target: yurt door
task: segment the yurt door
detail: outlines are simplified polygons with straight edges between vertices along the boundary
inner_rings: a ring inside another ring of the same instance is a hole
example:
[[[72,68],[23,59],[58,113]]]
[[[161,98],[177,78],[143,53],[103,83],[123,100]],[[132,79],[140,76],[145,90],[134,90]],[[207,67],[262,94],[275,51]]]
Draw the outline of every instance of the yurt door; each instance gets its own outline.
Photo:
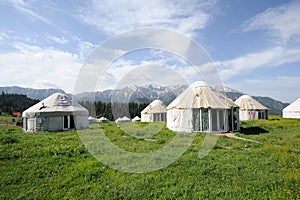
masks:
[[[73,115],[69,115],[71,116],[64,116],[63,121],[63,128],[64,130],[69,129],[74,129],[75,127],[74,119]]]
[[[201,109],[201,115],[202,127],[202,131],[209,131],[209,110],[205,108],[206,109]]]
[[[200,109],[193,109],[193,131],[201,131],[201,127],[200,114]]]

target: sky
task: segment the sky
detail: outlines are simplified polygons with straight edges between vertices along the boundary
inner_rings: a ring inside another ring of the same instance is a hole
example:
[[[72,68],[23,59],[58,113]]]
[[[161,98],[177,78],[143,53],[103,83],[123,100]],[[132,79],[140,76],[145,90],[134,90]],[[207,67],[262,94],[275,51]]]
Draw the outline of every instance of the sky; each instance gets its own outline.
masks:
[[[61,88],[68,92],[73,92],[79,74],[92,53],[107,41],[122,34],[145,28],[158,28],[167,29],[186,36],[203,48],[215,66],[224,85],[254,96],[267,96],[285,102],[291,102],[300,97],[300,1],[266,0],[214,0],[206,1],[194,0],[186,1],[146,0],[124,1],[116,0],[103,1],[97,0],[67,0],[63,1],[47,0],[0,0],[0,86],[16,86],[36,88]],[[148,65],[158,66],[165,66],[178,74],[188,77],[194,73],[191,64],[177,55],[157,49],[143,49],[122,55],[107,68],[103,79],[106,84],[101,87],[97,86],[98,89],[114,89],[119,81],[125,77],[131,77],[127,74],[143,65],[145,70],[152,70]],[[153,76],[162,77],[166,83],[173,83],[169,76],[161,76],[165,69],[161,71],[155,66],[150,74]],[[170,41],[170,45],[179,41],[162,36],[160,40]],[[134,77],[142,76],[136,72],[132,73]],[[190,81],[196,81],[195,76],[191,76]],[[132,41],[136,46],[139,40]]]

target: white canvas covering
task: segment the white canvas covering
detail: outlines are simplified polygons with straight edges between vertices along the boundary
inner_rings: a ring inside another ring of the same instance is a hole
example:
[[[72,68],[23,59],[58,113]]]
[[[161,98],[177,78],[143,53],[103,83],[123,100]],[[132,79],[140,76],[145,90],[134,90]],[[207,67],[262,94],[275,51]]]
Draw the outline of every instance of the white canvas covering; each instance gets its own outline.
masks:
[[[98,119],[95,118],[91,116],[88,117],[88,121],[91,125],[91,123],[98,123]]]
[[[299,98],[292,103],[283,109],[283,118],[300,118],[300,98]]]
[[[166,121],[166,106],[162,101],[157,99],[150,103],[145,109],[141,111],[141,121],[144,122],[164,121]]]
[[[103,117],[102,117],[97,120],[100,122],[107,122],[109,120],[107,118]]]
[[[229,130],[228,121],[228,112],[232,107],[232,105],[236,105],[231,103],[225,96],[213,90],[213,89],[203,82],[197,81],[189,86],[189,87],[172,102],[166,107],[167,113],[167,127],[171,130],[181,132],[192,132],[196,131],[203,132],[221,132]]]
[[[134,122],[142,121],[140,120],[142,119],[138,116],[135,117],[131,120]]]
[[[229,131],[239,131],[240,129],[239,109],[239,106],[232,101],[232,100],[228,98],[224,95],[220,93],[218,93],[219,98],[223,101],[224,101],[227,106],[231,108],[228,111],[227,109],[228,119],[228,125]]]
[[[116,119],[115,122],[130,122],[131,120],[131,119],[125,116],[124,117]]]
[[[239,114],[240,120],[251,120],[264,119],[268,119],[268,108],[263,105],[248,95],[243,95],[237,99],[234,103],[238,105],[240,107]]]
[[[28,132],[51,131],[59,131],[72,128],[81,129],[88,127],[88,110],[83,107],[79,104],[73,101],[65,94],[55,93],[24,111],[22,114],[23,120],[23,130]]]

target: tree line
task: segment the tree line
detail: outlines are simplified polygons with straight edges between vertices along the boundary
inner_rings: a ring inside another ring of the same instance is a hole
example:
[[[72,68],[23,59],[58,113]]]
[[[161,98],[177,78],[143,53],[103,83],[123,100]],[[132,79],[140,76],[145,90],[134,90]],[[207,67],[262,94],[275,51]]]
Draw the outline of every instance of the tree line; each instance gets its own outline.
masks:
[[[7,94],[2,91],[2,92],[0,96],[0,115],[2,115],[2,113],[6,113],[10,115],[13,115],[14,112],[21,112],[21,113],[25,110],[40,101],[28,98],[26,95],[18,94]]]
[[[100,101],[96,102],[90,101],[82,101],[78,103],[87,109],[88,109],[89,113],[90,116],[97,117],[105,117],[110,120],[114,120],[120,117],[122,117],[126,116],[132,118],[136,116],[141,116],[140,114],[143,109],[148,105],[147,103],[133,102],[126,103],[114,102],[105,103]]]
[[[105,103],[100,101],[96,102],[90,101],[82,101],[78,103],[89,110],[89,115],[95,117],[105,117],[110,120],[114,120],[120,117],[126,116],[132,118],[136,116],[140,116],[140,112],[149,104],[147,103],[134,102],[126,103]],[[2,92],[0,96],[0,114],[5,113],[11,115],[15,112],[19,112],[21,113],[33,105],[39,102],[39,100],[29,98],[25,95],[21,94],[7,94]]]

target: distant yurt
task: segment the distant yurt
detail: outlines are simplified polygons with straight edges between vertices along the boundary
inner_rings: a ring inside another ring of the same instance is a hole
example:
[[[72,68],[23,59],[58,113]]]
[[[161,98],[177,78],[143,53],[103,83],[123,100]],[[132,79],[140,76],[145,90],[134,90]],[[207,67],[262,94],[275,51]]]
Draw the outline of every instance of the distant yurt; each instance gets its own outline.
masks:
[[[138,116],[134,117],[132,120],[133,122],[137,122],[141,121],[141,118]]]
[[[23,120],[23,130],[27,132],[53,131],[59,131],[71,129],[82,129],[88,127],[88,110],[83,107],[77,103],[72,101],[66,94],[55,93],[24,111],[22,114]]]
[[[89,124],[94,123],[98,123],[98,119],[95,118],[91,116],[89,116],[88,119]]]
[[[263,105],[248,95],[243,95],[237,99],[234,103],[238,105],[240,108],[239,112],[239,116],[241,121],[248,120],[267,119],[268,119],[268,108]]]
[[[118,122],[116,123],[121,122],[129,122],[132,120],[126,116],[123,117],[121,117],[115,120],[115,122]]]
[[[283,109],[283,118],[300,118],[300,98],[298,98],[298,99]]]
[[[147,122],[162,121],[166,121],[166,105],[160,100],[156,99],[148,105],[145,109],[141,111],[141,122]]]
[[[225,99],[221,99],[219,93],[215,91],[205,83],[200,81],[191,84],[191,85],[172,102],[166,107],[167,113],[167,127],[171,130],[181,132],[226,132],[229,130],[228,121],[228,111],[232,108],[226,103]]]
[[[99,122],[104,123],[108,121],[108,119],[104,117],[102,117],[98,119]]]

